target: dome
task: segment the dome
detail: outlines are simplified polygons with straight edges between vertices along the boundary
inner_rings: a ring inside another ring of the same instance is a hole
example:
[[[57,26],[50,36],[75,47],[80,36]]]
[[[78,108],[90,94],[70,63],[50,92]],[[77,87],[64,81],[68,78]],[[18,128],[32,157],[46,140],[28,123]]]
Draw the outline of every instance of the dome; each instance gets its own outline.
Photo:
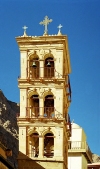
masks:
[[[72,123],[72,128],[81,128],[78,124],[74,123]]]

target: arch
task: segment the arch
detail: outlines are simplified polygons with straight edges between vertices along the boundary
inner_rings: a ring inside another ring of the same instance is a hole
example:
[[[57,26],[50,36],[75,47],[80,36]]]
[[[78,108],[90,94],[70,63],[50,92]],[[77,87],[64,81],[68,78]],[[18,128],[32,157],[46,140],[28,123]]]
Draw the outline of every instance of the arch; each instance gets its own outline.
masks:
[[[50,88],[49,90],[44,92],[43,94],[43,98],[44,98],[48,95],[53,95],[54,97],[53,91],[52,93]]]
[[[47,133],[51,133],[51,134],[55,135],[54,131],[51,130],[53,129],[47,129],[49,128],[45,129],[42,133],[43,138]]]
[[[54,102],[54,98],[53,95],[49,94],[51,95],[46,95],[44,101],[44,117],[47,118],[54,118],[55,116]]]
[[[39,95],[36,89],[34,90],[29,92],[28,95],[28,105],[27,109],[28,113],[31,118],[38,118],[39,114]]]
[[[34,131],[29,137],[29,146],[31,154],[31,157],[38,157],[39,153],[39,135],[37,131]]]
[[[52,158],[54,155],[54,134],[50,131],[44,135],[44,156],[48,158]]]
[[[28,60],[33,60],[31,59],[38,58],[39,60],[39,57],[36,52],[37,51],[35,51],[31,52],[28,56]]]
[[[44,60],[45,60],[50,57],[54,59],[53,53],[52,55],[51,52],[48,53],[44,55]]]
[[[35,135],[39,136],[39,133],[36,131],[33,132],[28,136],[32,137],[37,136]]]
[[[49,132],[45,133],[44,137],[48,137],[49,136],[54,137],[54,135],[51,131],[47,131]]]
[[[38,92],[35,90],[37,89],[29,91],[28,96],[29,99],[32,95],[38,95],[39,96]]]
[[[27,63],[28,61],[27,66],[28,64],[29,78],[30,78],[34,79],[39,78],[39,71],[40,73],[39,69],[40,69],[39,57],[36,52],[35,50],[34,52],[31,52],[28,56],[28,58]]]
[[[45,54],[44,67],[44,77],[46,78],[50,78],[54,77],[54,74],[55,70],[54,72],[55,68],[54,59],[53,55],[49,54],[47,54],[46,56]]]
[[[29,136],[34,133],[38,133],[40,135],[41,134],[39,130],[34,127],[35,128],[30,128],[30,131],[29,129],[28,134]]]

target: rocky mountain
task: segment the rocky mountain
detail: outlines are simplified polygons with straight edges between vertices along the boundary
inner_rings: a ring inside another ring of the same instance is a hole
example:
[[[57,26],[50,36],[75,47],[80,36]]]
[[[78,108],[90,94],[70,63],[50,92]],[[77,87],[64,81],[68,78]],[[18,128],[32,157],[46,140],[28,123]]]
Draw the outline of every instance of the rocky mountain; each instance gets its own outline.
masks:
[[[95,163],[99,162],[100,164],[100,156],[96,155],[98,154],[94,154],[92,155],[93,163]]]
[[[0,143],[4,145],[7,149],[11,149],[12,151],[12,156],[10,157],[8,157],[8,159],[12,165],[17,166],[17,159],[16,161],[18,154],[18,130],[17,121],[16,117],[18,112],[19,114],[19,106],[18,104],[8,100],[4,95],[2,91],[0,89]]]

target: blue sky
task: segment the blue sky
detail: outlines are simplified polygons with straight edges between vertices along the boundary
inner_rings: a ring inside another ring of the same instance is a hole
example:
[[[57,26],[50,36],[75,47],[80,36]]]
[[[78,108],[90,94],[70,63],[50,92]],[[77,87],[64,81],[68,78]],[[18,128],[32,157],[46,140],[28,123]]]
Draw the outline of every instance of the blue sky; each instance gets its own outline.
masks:
[[[44,30],[43,26],[39,25],[39,22],[43,20],[46,15],[51,19],[53,19],[53,22],[49,24],[48,30],[50,34],[57,34],[58,30],[57,27],[59,24],[63,24],[62,33],[68,36],[72,71],[70,77],[71,84],[72,90],[72,102],[69,111],[71,118],[76,123],[83,127],[87,135],[87,141],[93,153],[100,155],[100,92],[100,0],[47,0],[0,0],[0,87],[3,92],[8,99],[15,102],[19,102],[19,92],[17,78],[20,74],[20,62],[19,51],[18,46],[16,42],[15,37],[23,35],[23,31],[22,27],[25,25],[28,26],[27,33],[29,35],[42,35]]]

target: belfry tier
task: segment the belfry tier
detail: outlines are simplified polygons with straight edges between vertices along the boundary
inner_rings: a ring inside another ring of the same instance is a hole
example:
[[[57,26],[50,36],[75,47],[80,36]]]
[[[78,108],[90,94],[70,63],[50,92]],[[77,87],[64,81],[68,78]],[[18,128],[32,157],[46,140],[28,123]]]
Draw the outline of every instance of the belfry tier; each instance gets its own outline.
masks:
[[[28,117],[32,116],[32,110],[29,111],[30,107],[35,104],[39,106],[36,106],[36,112],[34,116],[38,116],[38,111],[40,111],[39,116],[44,116],[44,114],[43,110],[46,103],[39,102],[39,101],[43,96],[44,102],[48,99],[52,100],[53,108],[55,112],[53,116],[55,117],[59,115],[59,113],[63,117],[65,116],[64,109],[64,107],[69,107],[69,106],[71,99],[71,91],[69,78],[69,74],[71,70],[70,67],[70,61],[68,47],[68,43],[67,36],[61,35],[60,36],[56,35],[51,35],[53,36],[25,36],[17,37],[16,39],[20,49],[21,69],[20,76],[18,80],[19,84],[20,92],[23,92],[26,88],[26,92],[24,92],[24,97],[28,98],[27,99],[23,101],[23,93],[21,96],[20,101],[23,102],[24,108],[20,109],[20,115],[21,117],[28,116]],[[48,93],[48,98],[47,98],[46,97]],[[34,102],[38,102],[37,104]],[[26,116],[25,114],[26,111]]]

